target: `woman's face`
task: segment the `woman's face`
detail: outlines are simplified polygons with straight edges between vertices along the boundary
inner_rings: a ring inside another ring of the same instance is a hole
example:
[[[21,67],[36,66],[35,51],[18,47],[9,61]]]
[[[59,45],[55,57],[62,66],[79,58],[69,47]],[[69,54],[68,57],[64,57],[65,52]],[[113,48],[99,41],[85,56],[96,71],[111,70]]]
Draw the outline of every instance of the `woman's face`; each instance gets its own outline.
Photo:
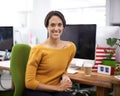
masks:
[[[63,30],[64,26],[63,28],[63,23],[61,19],[57,16],[52,16],[49,21],[47,29],[48,29],[49,34],[49,38],[54,39],[60,39],[61,33],[62,35]]]

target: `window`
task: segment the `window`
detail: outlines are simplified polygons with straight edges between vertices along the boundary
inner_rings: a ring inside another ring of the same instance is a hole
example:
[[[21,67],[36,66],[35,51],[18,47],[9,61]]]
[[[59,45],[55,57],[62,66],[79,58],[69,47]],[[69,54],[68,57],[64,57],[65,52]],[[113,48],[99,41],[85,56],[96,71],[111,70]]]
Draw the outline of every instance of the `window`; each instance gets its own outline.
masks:
[[[59,0],[59,2],[55,0],[51,0],[55,2],[51,2],[51,8],[57,10],[61,11],[64,14],[68,24],[96,24],[100,26],[102,25],[102,26],[106,25],[106,0],[68,0],[70,1],[66,0],[61,0],[61,3]]]

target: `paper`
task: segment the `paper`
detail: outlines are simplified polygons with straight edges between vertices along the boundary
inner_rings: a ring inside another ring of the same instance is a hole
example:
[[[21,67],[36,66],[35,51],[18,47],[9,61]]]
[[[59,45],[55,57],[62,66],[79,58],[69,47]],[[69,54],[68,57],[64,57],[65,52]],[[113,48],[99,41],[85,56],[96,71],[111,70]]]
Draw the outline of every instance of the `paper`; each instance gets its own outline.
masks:
[[[67,72],[70,73],[72,73],[73,74],[78,72],[79,71],[71,68],[68,68]]]
[[[120,75],[116,75],[118,76],[113,76],[116,78],[120,80]]]

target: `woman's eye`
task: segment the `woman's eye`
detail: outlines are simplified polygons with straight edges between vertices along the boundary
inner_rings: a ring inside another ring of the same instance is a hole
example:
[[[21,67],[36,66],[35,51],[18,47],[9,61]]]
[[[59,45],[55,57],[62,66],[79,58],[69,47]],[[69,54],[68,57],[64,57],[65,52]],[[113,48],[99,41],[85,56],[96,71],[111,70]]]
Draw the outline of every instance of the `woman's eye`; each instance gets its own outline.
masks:
[[[53,27],[56,25],[53,23],[50,25]]]
[[[58,26],[61,27],[62,25],[62,23],[59,23]]]

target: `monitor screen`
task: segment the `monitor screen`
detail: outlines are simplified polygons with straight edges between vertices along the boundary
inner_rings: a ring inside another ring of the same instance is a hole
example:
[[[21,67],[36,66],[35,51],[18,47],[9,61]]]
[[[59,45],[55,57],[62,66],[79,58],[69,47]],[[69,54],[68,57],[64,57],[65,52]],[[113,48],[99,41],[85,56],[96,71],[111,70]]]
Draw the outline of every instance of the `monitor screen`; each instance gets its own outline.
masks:
[[[96,24],[78,24],[76,25],[66,25],[66,26],[61,37],[62,40],[72,41],[76,46],[77,49],[75,57],[76,58],[84,59],[95,60],[95,56],[96,40]]]
[[[11,26],[0,26],[0,51],[2,51],[9,50],[7,51],[11,52],[13,44],[13,27]]]

